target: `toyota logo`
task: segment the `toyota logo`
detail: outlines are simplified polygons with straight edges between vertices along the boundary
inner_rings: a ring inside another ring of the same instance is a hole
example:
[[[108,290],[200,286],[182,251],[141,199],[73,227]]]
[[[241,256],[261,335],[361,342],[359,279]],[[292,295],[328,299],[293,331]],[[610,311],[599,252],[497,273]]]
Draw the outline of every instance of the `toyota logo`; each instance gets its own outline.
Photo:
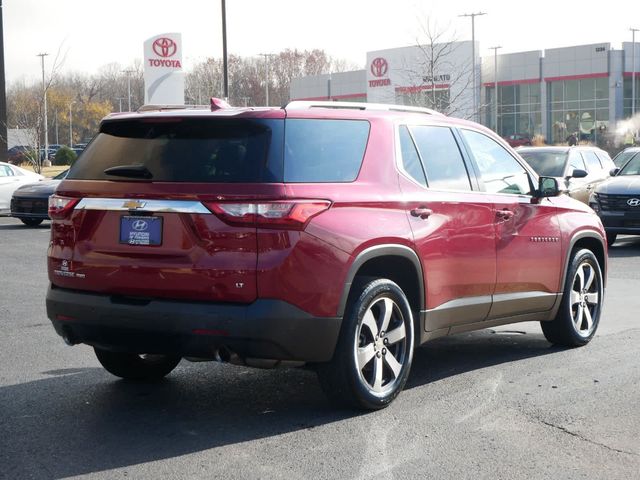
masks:
[[[166,37],[162,37],[155,40],[152,45],[153,50],[158,56],[163,57],[168,57],[172,56],[176,53],[177,49],[177,44],[171,39]]]
[[[148,222],[144,220],[136,220],[131,224],[132,228],[136,231],[144,231],[148,229]]]
[[[627,201],[627,204],[632,207],[636,207],[640,206],[640,199],[636,198],[632,198]]]
[[[371,73],[376,77],[382,77],[387,73],[388,69],[388,63],[385,58],[377,57],[372,61],[370,69]]]

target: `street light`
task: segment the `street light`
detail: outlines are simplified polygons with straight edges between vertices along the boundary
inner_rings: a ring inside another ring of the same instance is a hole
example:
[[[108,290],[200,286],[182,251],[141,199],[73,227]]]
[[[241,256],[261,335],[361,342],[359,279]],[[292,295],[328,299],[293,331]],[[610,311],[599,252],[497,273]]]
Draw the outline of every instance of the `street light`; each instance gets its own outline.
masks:
[[[47,89],[45,85],[45,78],[44,57],[50,55],[47,53],[42,53],[35,55],[41,57],[42,73],[43,102],[44,118],[44,137],[45,143],[44,156],[45,161],[48,156],[49,145],[48,140],[48,130],[47,107]],[[38,158],[40,158],[39,155],[38,153]]]
[[[489,47],[494,50],[494,120],[494,124],[495,132],[498,133],[498,78],[497,55],[497,50],[501,48],[501,46]]]
[[[223,55],[223,92],[224,100],[228,101],[229,96],[228,77],[228,69],[227,46],[226,23],[226,5],[225,0],[221,0],[222,29],[222,33]]]
[[[122,72],[126,74],[127,74],[128,86],[128,111],[131,112],[131,78],[130,74],[133,73],[133,70],[123,70]]]
[[[636,116],[635,115],[635,83],[636,85],[635,78],[636,74],[635,59],[635,32],[640,30],[635,28],[629,28],[632,33],[632,117]]]
[[[276,55],[272,54],[266,53],[260,53],[259,55],[263,56],[265,59],[265,67],[266,71],[265,76],[265,106],[269,106],[269,58]]]
[[[471,17],[472,33],[472,71],[473,107],[473,118],[477,121],[478,110],[477,101],[476,74],[475,44],[475,17],[478,16],[486,15],[486,12],[475,12],[477,13],[463,14],[459,15],[459,17]]]
[[[119,112],[122,112],[122,100],[123,100],[127,97],[116,97],[116,99],[119,103]]]

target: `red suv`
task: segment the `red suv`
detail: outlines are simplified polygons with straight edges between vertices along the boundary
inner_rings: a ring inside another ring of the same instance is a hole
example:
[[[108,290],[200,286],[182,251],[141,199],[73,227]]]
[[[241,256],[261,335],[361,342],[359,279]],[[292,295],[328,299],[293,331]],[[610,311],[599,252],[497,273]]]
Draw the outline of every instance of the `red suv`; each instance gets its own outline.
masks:
[[[496,135],[482,126],[424,110],[382,105],[294,102],[283,108],[176,109],[146,106],[137,113],[113,115],[103,120],[98,133],[51,197],[49,214],[53,220],[48,258],[47,312],[56,330],[70,344],[83,343],[93,346],[100,363],[111,373],[130,380],[165,377],[183,358],[220,360],[265,367],[309,363],[316,367],[323,388],[332,399],[367,409],[383,408],[397,396],[407,379],[415,346],[440,336],[520,321],[540,321],[546,338],[557,345],[577,346],[589,343],[598,326],[603,300],[607,252],[603,227],[592,209],[560,193],[556,179],[539,177]]]

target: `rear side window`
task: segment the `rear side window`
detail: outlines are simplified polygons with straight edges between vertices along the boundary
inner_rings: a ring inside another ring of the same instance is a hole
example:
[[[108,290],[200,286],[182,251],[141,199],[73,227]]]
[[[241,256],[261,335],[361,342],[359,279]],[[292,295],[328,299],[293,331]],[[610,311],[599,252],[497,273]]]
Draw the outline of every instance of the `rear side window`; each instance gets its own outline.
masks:
[[[114,121],[103,123],[99,133],[83,152],[69,172],[67,179],[98,180],[139,180],[134,178],[106,175],[104,169],[125,165],[142,165],[151,173],[150,181],[185,182],[218,182],[222,183],[245,182],[279,182],[282,178],[282,152],[283,120],[175,118],[147,118],[140,120]]]
[[[285,129],[284,181],[294,183],[331,182],[350,182],[355,180],[359,172],[367,144],[370,126],[368,121],[358,120],[287,119]]]
[[[399,131],[399,135],[402,159],[403,167],[406,173],[420,184],[426,187],[426,179],[416,147],[406,126],[400,126]]]
[[[420,156],[423,162],[429,188],[448,190],[471,190],[471,185],[465,164],[457,143],[450,129],[446,127],[426,126],[413,126],[411,131],[416,142]]]

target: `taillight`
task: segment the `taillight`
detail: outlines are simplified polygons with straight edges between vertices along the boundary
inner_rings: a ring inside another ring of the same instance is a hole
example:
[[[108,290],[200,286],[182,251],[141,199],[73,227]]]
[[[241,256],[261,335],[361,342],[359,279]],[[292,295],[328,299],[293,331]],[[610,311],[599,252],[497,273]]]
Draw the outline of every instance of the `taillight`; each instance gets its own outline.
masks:
[[[264,228],[278,228],[298,230],[302,230],[312,217],[330,208],[331,202],[324,200],[295,200],[290,201],[250,202],[235,203],[219,202],[203,202],[207,207],[224,221],[230,224],[246,226],[253,225]]]
[[[67,219],[80,199],[76,198],[65,197],[54,194],[49,197],[48,208],[48,215],[53,220]]]

